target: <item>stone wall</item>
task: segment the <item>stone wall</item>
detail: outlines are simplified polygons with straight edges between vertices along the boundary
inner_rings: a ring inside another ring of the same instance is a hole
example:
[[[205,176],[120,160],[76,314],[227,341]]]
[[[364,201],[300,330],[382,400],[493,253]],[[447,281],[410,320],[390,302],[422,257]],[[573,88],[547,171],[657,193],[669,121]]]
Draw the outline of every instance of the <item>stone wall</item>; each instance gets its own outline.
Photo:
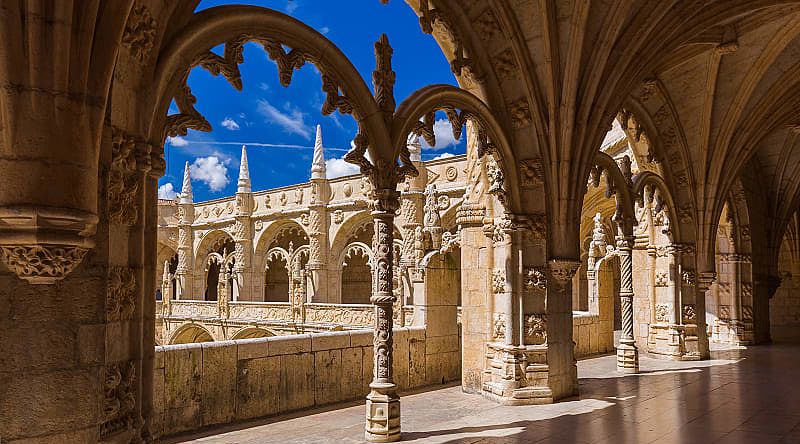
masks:
[[[614,343],[613,330],[611,330],[609,325],[603,325],[599,315],[586,312],[573,312],[573,339],[575,343],[575,357],[578,359],[597,354],[610,353],[614,351]]]
[[[227,341],[156,347],[154,408],[152,430],[160,437],[212,425],[229,423],[349,400],[363,399],[369,391],[373,366],[373,334],[371,330],[363,330]],[[394,379],[401,390],[459,380],[461,373],[459,354],[443,353],[426,354],[426,331],[423,326],[394,329]]]
[[[800,285],[795,277],[790,274],[786,274],[783,278],[780,285],[775,294],[770,300],[770,323],[774,326],[800,325]]]

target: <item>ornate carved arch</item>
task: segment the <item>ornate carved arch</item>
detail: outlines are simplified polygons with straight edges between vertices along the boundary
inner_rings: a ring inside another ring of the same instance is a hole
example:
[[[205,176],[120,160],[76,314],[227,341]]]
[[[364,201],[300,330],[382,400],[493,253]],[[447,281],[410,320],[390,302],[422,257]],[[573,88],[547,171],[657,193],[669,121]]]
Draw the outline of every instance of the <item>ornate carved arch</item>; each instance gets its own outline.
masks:
[[[431,85],[416,91],[401,103],[396,110],[392,137],[393,145],[396,149],[396,154],[400,154],[400,147],[404,147],[409,134],[415,132],[422,135],[429,144],[435,143],[432,127],[434,119],[432,114],[438,110],[445,111],[457,139],[461,134],[462,128],[468,119],[475,122],[478,135],[478,155],[483,156],[482,149],[493,156],[502,167],[504,175],[504,190],[508,197],[507,210],[513,213],[522,211],[520,203],[520,186],[516,155],[504,130],[485,103],[471,93],[449,85]]]
[[[161,51],[152,90],[156,102],[149,118],[150,140],[162,141],[165,136],[183,134],[189,128],[208,132],[211,126],[194,108],[195,99],[185,82],[188,72],[192,67],[201,66],[215,75],[221,74],[237,89],[241,89],[241,78],[238,65],[243,62],[242,46],[247,42],[260,43],[278,66],[281,84],[288,87],[294,70],[309,62],[314,64],[322,74],[323,90],[327,96],[321,111],[326,115],[338,110],[344,114],[352,114],[359,124],[360,134],[368,134],[370,138],[369,149],[372,159],[390,160],[391,153],[381,150],[389,146],[386,127],[376,102],[360,74],[342,52],[330,41],[321,34],[298,20],[274,10],[253,6],[232,5],[211,8],[198,13],[179,31]],[[175,97],[181,112],[171,116],[166,115],[170,101]],[[220,44],[226,45],[222,57],[210,50]]]

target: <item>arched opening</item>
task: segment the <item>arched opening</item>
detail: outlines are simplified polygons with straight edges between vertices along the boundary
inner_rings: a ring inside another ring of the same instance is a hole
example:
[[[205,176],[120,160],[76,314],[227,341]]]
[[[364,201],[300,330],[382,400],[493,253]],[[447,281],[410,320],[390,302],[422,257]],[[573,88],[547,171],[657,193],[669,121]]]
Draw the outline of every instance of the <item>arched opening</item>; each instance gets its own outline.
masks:
[[[240,330],[231,338],[232,340],[247,339],[251,339],[269,337],[276,336],[274,333],[264,328],[256,327],[245,327]]]
[[[182,344],[206,342],[210,342],[214,341],[213,337],[209,331],[200,325],[194,324],[189,324],[180,328],[174,333],[172,338],[169,342],[174,345],[177,344]]]
[[[233,280],[232,273],[235,262],[235,257],[233,253],[235,246],[233,240],[228,237],[218,240],[211,248],[211,251],[206,256],[204,301],[217,301],[219,296],[220,279],[227,279],[228,290],[233,288]],[[233,296],[232,291],[226,296],[231,300]]]
[[[368,247],[362,242],[354,242],[345,247],[344,256],[342,263],[341,280],[341,292],[342,298],[341,302],[345,304],[370,304],[372,273],[370,262],[370,257],[371,253]]]
[[[268,256],[265,272],[264,297],[264,302],[289,302],[289,279],[290,273],[288,263],[288,255],[275,252]]]

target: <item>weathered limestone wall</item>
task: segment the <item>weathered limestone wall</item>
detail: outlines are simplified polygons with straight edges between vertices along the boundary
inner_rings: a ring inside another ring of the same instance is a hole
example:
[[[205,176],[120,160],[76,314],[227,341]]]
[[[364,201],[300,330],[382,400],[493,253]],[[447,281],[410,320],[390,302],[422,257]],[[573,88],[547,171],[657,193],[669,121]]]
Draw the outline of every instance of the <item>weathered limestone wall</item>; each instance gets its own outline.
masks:
[[[369,391],[373,368],[373,333],[369,330],[326,333],[156,347],[154,411],[152,429],[156,435],[164,436],[216,424],[223,424],[355,399],[362,399]],[[458,380],[460,376],[459,354],[426,354],[426,331],[423,326],[394,329],[394,379],[401,390]]]
[[[788,275],[783,277],[780,286],[770,301],[770,324],[774,326],[786,326],[793,325],[800,326],[800,280],[797,276]]]
[[[614,352],[613,333],[609,321],[602,322],[599,315],[586,312],[573,312],[573,336],[575,344],[575,356],[577,360],[592,355]]]

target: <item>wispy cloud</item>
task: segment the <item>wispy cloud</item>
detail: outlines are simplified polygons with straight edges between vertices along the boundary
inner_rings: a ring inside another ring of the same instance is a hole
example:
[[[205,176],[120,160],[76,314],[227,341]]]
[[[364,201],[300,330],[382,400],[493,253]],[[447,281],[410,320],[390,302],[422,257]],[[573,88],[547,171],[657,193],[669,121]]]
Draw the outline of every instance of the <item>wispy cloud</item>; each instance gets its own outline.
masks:
[[[298,2],[294,0],[288,0],[286,5],[285,10],[288,14],[292,14],[299,6]]]
[[[227,129],[232,131],[239,130],[240,126],[236,121],[229,117],[227,117],[221,122],[221,126],[222,126]]]
[[[167,143],[172,146],[179,147],[184,147],[186,146],[190,143],[183,138],[178,136],[174,137],[169,137],[168,135],[167,139]]]
[[[203,157],[196,158],[190,166],[190,172],[193,179],[206,183],[212,192],[217,192],[222,190],[230,181],[227,172],[227,168],[223,162],[216,156]]]
[[[158,188],[158,198],[163,199],[172,200],[176,198],[178,192],[174,188],[173,183],[166,183]]]
[[[326,160],[326,174],[329,179],[331,179],[359,173],[359,166],[347,162],[341,158],[334,158]]]
[[[263,142],[233,141],[201,141],[187,140],[186,143],[196,143],[208,145],[231,145],[238,146],[245,145],[249,148],[253,147],[276,148],[300,149],[307,150],[313,150],[315,146],[311,145],[283,144],[267,143]],[[338,152],[347,152],[349,149],[325,146],[325,152],[333,151]]]
[[[270,90],[270,85],[264,82],[261,82],[259,85],[259,89],[266,92]]]
[[[421,144],[424,149],[440,150],[450,146],[457,145],[459,141],[453,137],[452,130],[449,120],[445,119],[437,119],[434,124],[434,132],[436,139],[436,144],[432,147],[425,142],[424,138],[421,138]]]
[[[319,31],[321,33],[324,35],[326,35],[330,32],[330,28],[328,26],[324,26],[320,28]]]
[[[454,156],[456,155],[448,152],[444,152],[432,158],[431,160],[437,160],[444,159],[452,157],[456,157]]]
[[[281,127],[288,133],[298,135],[310,141],[313,132],[311,126],[305,123],[305,114],[297,109],[287,105],[287,112],[285,113],[275,107],[266,100],[262,99],[258,101],[257,111],[266,118],[268,122],[273,123]]]

